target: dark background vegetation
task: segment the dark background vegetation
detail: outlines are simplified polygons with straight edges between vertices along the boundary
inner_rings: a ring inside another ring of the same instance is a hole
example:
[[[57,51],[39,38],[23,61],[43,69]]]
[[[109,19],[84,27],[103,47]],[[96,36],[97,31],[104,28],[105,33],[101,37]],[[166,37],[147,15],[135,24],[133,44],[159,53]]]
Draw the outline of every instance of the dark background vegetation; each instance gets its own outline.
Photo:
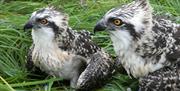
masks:
[[[93,27],[96,23],[107,11],[113,7],[116,7],[129,2],[133,0],[88,0],[85,2],[81,2],[84,0],[1,0],[0,3],[0,91],[33,91],[62,91],[66,90],[67,91],[72,90],[66,85],[57,86],[53,85],[54,82],[61,79],[50,77],[45,78],[47,79],[38,79],[28,78],[27,75],[29,74],[26,70],[25,65],[25,61],[28,49],[32,43],[30,31],[25,33],[23,30],[23,25],[25,24],[32,12],[39,9],[47,6],[52,5],[66,12],[70,17],[70,25],[73,29],[80,30],[85,29],[92,32]],[[175,22],[180,23],[180,0],[150,0],[151,5],[153,6],[155,15],[168,15]],[[97,91],[125,91],[129,87],[134,90],[138,88],[138,84],[137,80],[131,79],[126,75],[120,73],[115,75],[106,85]],[[107,34],[102,32],[93,36],[94,41],[108,52],[114,56],[112,45]]]

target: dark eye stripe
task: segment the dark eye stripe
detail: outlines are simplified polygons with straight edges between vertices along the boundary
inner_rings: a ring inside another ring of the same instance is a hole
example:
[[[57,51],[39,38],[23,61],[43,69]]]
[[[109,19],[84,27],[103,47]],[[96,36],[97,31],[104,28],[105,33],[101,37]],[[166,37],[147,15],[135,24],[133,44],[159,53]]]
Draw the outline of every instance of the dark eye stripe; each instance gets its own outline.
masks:
[[[132,37],[133,35],[134,40],[139,40],[137,39],[141,38],[141,34],[137,32],[136,31],[134,25],[126,23],[125,22],[124,26],[129,32]]]
[[[61,33],[66,29],[58,27],[54,22],[50,22],[47,24],[47,28],[48,27],[52,28],[55,34],[55,36],[60,33]]]

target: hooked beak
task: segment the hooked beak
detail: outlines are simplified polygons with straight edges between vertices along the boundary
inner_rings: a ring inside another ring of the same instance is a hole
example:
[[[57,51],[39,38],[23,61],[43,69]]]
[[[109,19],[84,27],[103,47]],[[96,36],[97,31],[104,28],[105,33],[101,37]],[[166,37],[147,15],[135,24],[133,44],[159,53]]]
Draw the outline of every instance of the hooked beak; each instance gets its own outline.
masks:
[[[94,29],[94,33],[97,31],[104,31],[106,28],[105,24],[101,21],[100,21],[95,25]]]
[[[30,21],[25,24],[23,30],[24,28],[24,32],[25,31],[29,29],[32,29],[33,27],[33,25],[31,21]]]

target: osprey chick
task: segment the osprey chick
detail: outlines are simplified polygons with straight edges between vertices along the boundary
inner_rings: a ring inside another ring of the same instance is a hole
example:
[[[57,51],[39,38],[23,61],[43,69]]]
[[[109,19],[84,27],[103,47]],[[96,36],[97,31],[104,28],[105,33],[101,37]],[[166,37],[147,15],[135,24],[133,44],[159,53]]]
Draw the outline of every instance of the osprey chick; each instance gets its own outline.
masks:
[[[180,24],[177,24],[173,23],[169,20],[161,19],[157,19],[152,17],[152,9],[148,1],[149,0],[136,0],[126,5],[121,6],[123,7],[114,8],[108,11],[104,16],[97,24],[94,29],[94,31],[96,31],[107,30],[113,43],[114,49],[123,67],[124,67],[128,74],[130,74],[135,77],[140,77],[145,76],[166,66],[170,67],[174,67],[173,65],[176,65],[180,60]],[[171,71],[166,71],[169,75],[164,76],[168,79],[174,79],[170,76],[178,78],[180,74],[180,71],[176,71],[179,73],[174,76],[169,72]],[[175,66],[175,70],[179,70],[179,66]],[[151,78],[153,81],[157,81],[155,79]],[[157,75],[159,74],[155,75],[160,78],[162,77]],[[150,79],[151,75],[146,78]],[[160,74],[163,72],[155,72]]]
[[[67,15],[63,13],[58,11],[51,7],[49,7],[33,12],[28,22],[24,27],[25,31],[27,29],[32,29],[32,34],[33,44],[31,48],[31,50],[28,55],[28,59],[27,61],[28,65],[34,64],[35,66],[39,68],[43,71],[49,74],[57,77],[61,77],[65,79],[70,80],[70,83],[71,87],[79,89],[88,89],[100,83],[102,81],[100,80],[105,80],[112,72],[112,68],[113,62],[110,58],[108,54],[107,54],[99,47],[94,43],[91,40],[90,33],[86,31],[77,32],[77,31],[71,29],[68,25],[68,17]],[[29,69],[33,68],[29,66],[30,67]],[[85,69],[82,68],[85,66]]]

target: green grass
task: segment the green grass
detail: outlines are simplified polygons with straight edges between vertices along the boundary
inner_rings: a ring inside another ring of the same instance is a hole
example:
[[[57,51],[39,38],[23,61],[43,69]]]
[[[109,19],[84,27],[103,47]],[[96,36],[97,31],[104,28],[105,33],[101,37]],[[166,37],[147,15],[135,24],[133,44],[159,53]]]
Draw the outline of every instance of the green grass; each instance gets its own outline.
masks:
[[[27,91],[31,90],[38,91],[64,91],[62,90],[68,91],[70,90],[68,86],[54,86],[53,83],[58,80],[62,80],[55,78],[49,77],[43,80],[37,79],[33,79],[27,78],[28,73],[25,67],[25,61],[28,49],[32,42],[30,32],[25,32],[22,30],[23,26],[33,11],[48,5],[53,5],[64,10],[65,12],[69,14],[70,18],[70,24],[72,28],[79,30],[84,29],[88,30],[92,32],[94,26],[98,20],[102,17],[105,12],[113,7],[118,6],[122,4],[130,2],[130,0],[87,0],[87,5],[82,7],[79,3],[80,0],[21,0],[17,1],[1,0],[0,3],[0,91],[11,91],[15,90],[20,91]],[[180,0],[150,0],[156,14],[171,14],[171,16],[176,22],[180,23]],[[135,90],[137,88],[138,81],[134,79],[130,79],[127,75],[120,74],[116,74],[112,79],[112,80],[99,90],[97,91],[125,91],[129,86]],[[108,37],[106,33],[98,33],[93,37],[95,42],[102,47],[107,51],[113,55],[114,54],[111,42]]]

